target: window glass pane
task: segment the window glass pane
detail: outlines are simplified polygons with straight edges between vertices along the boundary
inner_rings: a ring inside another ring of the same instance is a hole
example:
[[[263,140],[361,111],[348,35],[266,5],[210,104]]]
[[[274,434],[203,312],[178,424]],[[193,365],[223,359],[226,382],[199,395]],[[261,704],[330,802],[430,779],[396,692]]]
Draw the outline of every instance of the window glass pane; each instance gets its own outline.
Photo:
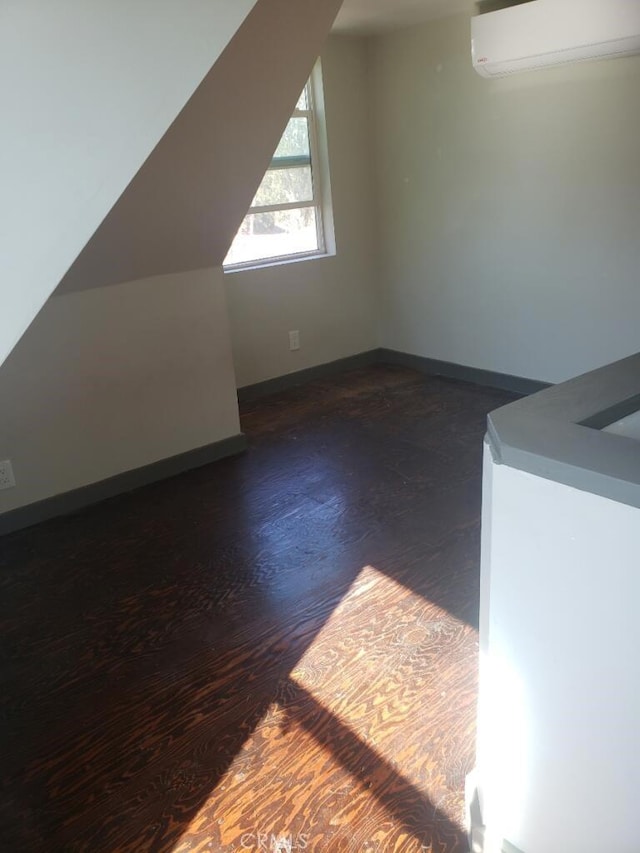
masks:
[[[312,175],[310,166],[285,169],[272,169],[268,170],[254,198],[251,207],[287,204],[285,203],[312,201],[313,197]]]
[[[306,110],[309,108],[307,90],[306,86],[301,94],[296,107],[297,110]]]
[[[279,157],[300,156],[310,156],[308,121],[306,117],[297,117],[290,119],[274,155],[274,159]]]
[[[316,225],[316,212],[314,207],[266,213],[250,214],[246,216],[241,227],[236,236],[224,263],[228,265],[261,260],[293,254],[312,252],[319,250]]]

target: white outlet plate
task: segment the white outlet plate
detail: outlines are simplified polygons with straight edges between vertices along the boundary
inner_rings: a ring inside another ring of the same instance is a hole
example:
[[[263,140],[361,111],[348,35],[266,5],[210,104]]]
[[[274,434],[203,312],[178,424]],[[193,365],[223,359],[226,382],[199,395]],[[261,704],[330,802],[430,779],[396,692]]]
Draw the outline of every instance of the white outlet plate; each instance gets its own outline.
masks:
[[[10,460],[0,461],[0,490],[11,488],[15,486],[15,480]]]
[[[290,351],[295,351],[300,349],[300,334],[298,330],[289,331],[289,341]]]

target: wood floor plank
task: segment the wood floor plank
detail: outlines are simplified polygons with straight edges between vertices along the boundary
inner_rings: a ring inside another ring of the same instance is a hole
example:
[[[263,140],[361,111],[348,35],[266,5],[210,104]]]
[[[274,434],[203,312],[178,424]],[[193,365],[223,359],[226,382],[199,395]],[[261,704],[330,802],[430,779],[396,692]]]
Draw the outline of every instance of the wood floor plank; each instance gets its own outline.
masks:
[[[511,399],[507,394],[392,367],[379,366],[320,381],[245,406],[242,425],[249,438],[248,452],[0,540],[0,750],[0,849],[10,851],[159,851],[425,851],[455,853],[466,849],[462,827],[464,777],[473,764],[475,723],[481,446],[487,412]]]

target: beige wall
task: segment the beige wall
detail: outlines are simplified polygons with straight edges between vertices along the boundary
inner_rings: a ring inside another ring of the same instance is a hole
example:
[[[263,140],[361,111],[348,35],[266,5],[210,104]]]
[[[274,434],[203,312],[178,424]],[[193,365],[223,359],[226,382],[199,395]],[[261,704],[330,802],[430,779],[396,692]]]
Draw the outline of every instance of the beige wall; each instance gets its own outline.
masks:
[[[368,125],[366,41],[360,38],[331,36],[322,55],[327,128],[337,252],[334,256],[225,275],[233,348],[238,384],[242,386],[368,350],[375,346],[373,283],[375,264],[372,237],[372,195]],[[288,330],[300,330],[301,350],[289,352]]]
[[[379,308],[379,344],[424,356],[555,382],[637,351],[640,347],[640,161],[638,142],[640,135],[640,57],[597,62],[516,75],[502,80],[484,80],[473,72],[470,60],[469,18],[461,16],[371,40],[370,58],[376,156],[377,221],[382,293]]]
[[[160,277],[52,297],[0,370],[0,398],[3,402],[0,423],[0,459],[12,458],[17,487],[0,492],[0,513],[238,434],[240,430],[221,271],[213,269]]]

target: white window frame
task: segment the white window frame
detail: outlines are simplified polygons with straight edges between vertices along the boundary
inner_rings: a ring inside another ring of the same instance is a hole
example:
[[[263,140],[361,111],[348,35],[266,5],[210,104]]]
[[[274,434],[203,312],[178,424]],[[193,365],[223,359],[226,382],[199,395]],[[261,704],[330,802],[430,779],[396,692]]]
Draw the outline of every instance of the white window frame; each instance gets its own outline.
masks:
[[[307,118],[309,137],[309,157],[303,156],[286,157],[273,159],[267,171],[306,165],[311,166],[312,190],[312,199],[304,202],[296,201],[282,204],[255,206],[250,207],[245,215],[273,212],[291,209],[314,208],[317,234],[317,248],[307,252],[294,252],[262,259],[258,258],[235,263],[223,264],[224,273],[230,273],[324,257],[335,253],[331,207],[331,196],[328,163],[328,151],[324,118],[324,105],[321,64],[319,58],[305,86],[307,109],[295,109],[290,118]]]

